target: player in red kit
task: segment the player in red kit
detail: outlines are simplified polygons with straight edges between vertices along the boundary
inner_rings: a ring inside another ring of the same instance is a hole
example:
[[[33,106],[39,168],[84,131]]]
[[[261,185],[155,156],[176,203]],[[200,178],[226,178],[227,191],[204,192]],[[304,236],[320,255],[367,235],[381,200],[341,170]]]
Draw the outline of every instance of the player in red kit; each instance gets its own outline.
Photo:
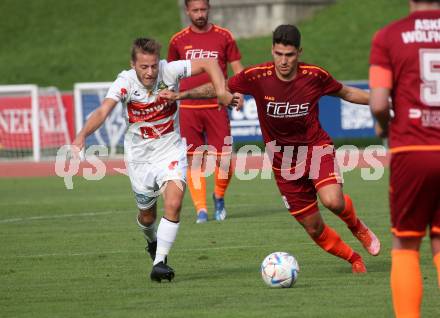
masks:
[[[370,62],[371,109],[377,120],[376,132],[383,137],[388,135],[391,155],[389,200],[390,199],[391,224],[393,236],[392,251],[391,286],[394,310],[397,317],[420,317],[420,310],[423,288],[419,257],[419,247],[428,227],[430,231],[432,251],[440,285],[440,117],[440,1],[421,1],[411,0],[410,5],[410,15],[389,25],[377,32],[372,43]],[[391,97],[394,116],[390,115],[389,97]]]
[[[353,273],[366,273],[366,268],[361,256],[342,240],[337,232],[325,224],[318,208],[317,195],[324,206],[340,217],[368,252],[373,255],[378,255],[380,250],[380,242],[374,234],[357,216],[351,198],[342,192],[341,179],[337,167],[332,141],[319,123],[318,110],[318,100],[324,95],[333,95],[357,104],[369,104],[369,94],[363,90],[343,85],[337,81],[325,70],[320,67],[297,61],[301,53],[299,29],[292,25],[281,25],[274,30],[272,51],[273,61],[251,67],[230,78],[228,82],[229,89],[233,92],[252,95],[255,99],[263,138],[266,144],[266,150],[273,159],[272,164],[277,184],[287,208],[316,243],[326,251],[351,263]],[[205,85],[191,91],[175,94],[175,98],[195,97],[206,94],[210,90],[213,95],[213,86]]]
[[[213,196],[215,211],[214,218],[219,221],[225,220],[226,214],[224,196],[232,175],[230,161],[232,145],[231,147],[230,127],[227,109],[218,107],[217,99],[204,99],[202,100],[181,100],[180,105],[180,120],[181,134],[186,140],[188,147],[188,163],[189,167],[187,175],[188,185],[197,214],[197,223],[205,223],[208,219],[208,213],[206,199],[206,180],[201,171],[207,154],[216,156],[215,185]],[[243,68],[240,61],[241,56],[235,41],[228,30],[208,22],[209,6],[209,0],[185,0],[186,12],[192,24],[177,33],[170,39],[168,55],[168,62],[184,59],[216,58],[226,78],[228,62],[234,73],[240,72]],[[187,79],[183,79],[179,90],[184,91],[209,82],[209,77],[202,75]]]

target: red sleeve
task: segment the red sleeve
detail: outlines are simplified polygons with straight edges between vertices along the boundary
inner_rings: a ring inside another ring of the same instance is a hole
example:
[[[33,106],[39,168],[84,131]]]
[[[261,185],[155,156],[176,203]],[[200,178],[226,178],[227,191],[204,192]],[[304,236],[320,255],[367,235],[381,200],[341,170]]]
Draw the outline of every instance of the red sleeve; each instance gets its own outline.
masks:
[[[375,65],[380,66],[389,70],[392,69],[388,52],[387,44],[386,35],[384,30],[380,30],[374,35],[372,42],[370,56],[370,65]]]
[[[235,93],[235,92],[243,94],[247,94],[252,95],[253,92],[251,83],[246,77],[245,71],[243,71],[233,76],[228,79],[228,87],[231,92]]]
[[[180,58],[176,42],[174,41],[170,41],[168,50],[168,54],[167,61],[170,62],[178,60],[180,60]]]
[[[324,78],[322,83],[323,87],[323,95],[327,95],[336,93],[340,91],[343,87],[343,85],[338,81],[333,78],[333,76],[328,73],[328,75]]]
[[[231,62],[236,61],[241,59],[241,55],[235,40],[232,37],[231,40],[227,43],[226,52],[226,56],[227,62]]]

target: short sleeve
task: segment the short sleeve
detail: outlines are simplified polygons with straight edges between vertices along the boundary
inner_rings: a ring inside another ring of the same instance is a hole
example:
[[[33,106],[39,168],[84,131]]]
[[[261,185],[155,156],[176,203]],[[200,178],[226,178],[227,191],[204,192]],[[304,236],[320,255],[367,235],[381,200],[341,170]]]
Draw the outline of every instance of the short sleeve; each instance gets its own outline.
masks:
[[[180,60],[180,58],[177,46],[176,45],[175,41],[171,40],[169,44],[168,51],[167,61],[170,62]]]
[[[130,93],[130,85],[128,79],[122,76],[118,76],[116,80],[113,82],[108,91],[105,97],[105,98],[109,98],[116,101],[117,102],[119,102],[127,100],[128,94],[129,91]]]
[[[241,59],[241,55],[235,40],[232,37],[228,43],[227,42],[226,52],[226,56],[227,62],[233,62]]]
[[[374,35],[372,42],[370,56],[370,65],[376,65],[390,70],[392,69],[389,54],[386,38],[386,33],[384,30],[380,30]]]
[[[190,77],[191,75],[191,61],[189,60],[179,60],[177,61],[169,62],[165,67],[163,78],[164,82],[167,86],[171,86],[173,85],[181,79],[183,78]]]
[[[231,92],[235,93],[235,92],[243,94],[247,94],[252,95],[253,91],[251,83],[246,77],[246,75],[245,71],[243,71],[233,76],[228,79],[228,87]]]
[[[323,95],[327,95],[336,93],[340,91],[343,87],[343,85],[338,81],[334,79],[332,75],[328,73],[328,77],[327,75],[323,80],[322,85],[323,91]]]

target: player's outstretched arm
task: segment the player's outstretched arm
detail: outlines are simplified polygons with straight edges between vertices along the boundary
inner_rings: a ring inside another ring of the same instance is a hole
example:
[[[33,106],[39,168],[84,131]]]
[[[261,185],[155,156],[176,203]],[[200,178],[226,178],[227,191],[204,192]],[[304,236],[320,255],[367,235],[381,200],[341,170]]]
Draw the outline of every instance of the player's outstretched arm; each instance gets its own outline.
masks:
[[[242,65],[240,60],[235,60],[237,61],[230,62],[230,65],[232,70],[234,74],[237,74],[244,70],[244,69],[243,65]]]
[[[240,60],[235,60],[237,61],[230,62],[230,65],[232,70],[234,74],[239,74],[242,70],[243,72],[244,68]],[[234,93],[233,95],[237,102],[235,106],[237,110],[241,109],[243,107],[244,103],[244,95],[239,93]]]
[[[168,90],[163,90],[159,92],[159,97],[173,102],[174,101],[185,99],[208,99],[217,97],[214,87],[212,83],[207,83],[202,85],[186,91],[180,92],[176,92]],[[236,107],[238,111],[242,107],[243,103],[241,94],[234,93],[231,100],[228,105],[222,105],[226,106]]]
[[[332,96],[336,96],[341,98],[349,102],[351,102],[357,104],[368,105],[369,103],[370,95],[367,91],[354,87],[343,85],[342,89]]]
[[[225,105],[229,105],[233,98],[232,94],[226,90],[226,85],[224,76],[216,59],[197,59],[191,60],[191,75],[196,75],[205,72],[209,75],[212,83],[214,87],[216,95],[218,99],[219,104]]]
[[[177,93],[176,94],[176,99],[180,100],[181,99],[208,99],[215,98],[217,97],[216,92],[212,83],[207,83],[189,90]]]
[[[376,134],[380,137],[386,137],[388,134],[388,127],[391,116],[390,115],[390,105],[389,101],[390,95],[390,89],[388,88],[377,87],[371,89],[370,98],[370,105],[371,111],[374,116],[377,120],[376,128]]]
[[[106,98],[101,105],[101,106],[94,111],[86,122],[84,126],[74,139],[72,145],[78,147],[78,150],[81,150],[84,146],[86,137],[93,133],[97,129],[100,127],[114,107],[115,107],[117,103],[114,99]]]

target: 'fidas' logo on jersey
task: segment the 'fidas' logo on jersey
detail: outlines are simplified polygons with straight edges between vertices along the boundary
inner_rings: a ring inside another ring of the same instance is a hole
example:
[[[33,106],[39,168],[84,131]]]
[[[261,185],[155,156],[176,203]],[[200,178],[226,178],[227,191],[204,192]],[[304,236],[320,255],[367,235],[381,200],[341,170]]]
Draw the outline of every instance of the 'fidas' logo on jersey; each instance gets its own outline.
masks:
[[[209,51],[201,49],[192,49],[187,51],[186,52],[186,59],[194,59],[209,58],[213,58],[217,59],[218,57],[218,51]]]
[[[280,118],[291,118],[304,116],[308,114],[309,112],[310,103],[295,104],[291,104],[288,102],[268,102],[266,106],[266,114],[271,117]]]

